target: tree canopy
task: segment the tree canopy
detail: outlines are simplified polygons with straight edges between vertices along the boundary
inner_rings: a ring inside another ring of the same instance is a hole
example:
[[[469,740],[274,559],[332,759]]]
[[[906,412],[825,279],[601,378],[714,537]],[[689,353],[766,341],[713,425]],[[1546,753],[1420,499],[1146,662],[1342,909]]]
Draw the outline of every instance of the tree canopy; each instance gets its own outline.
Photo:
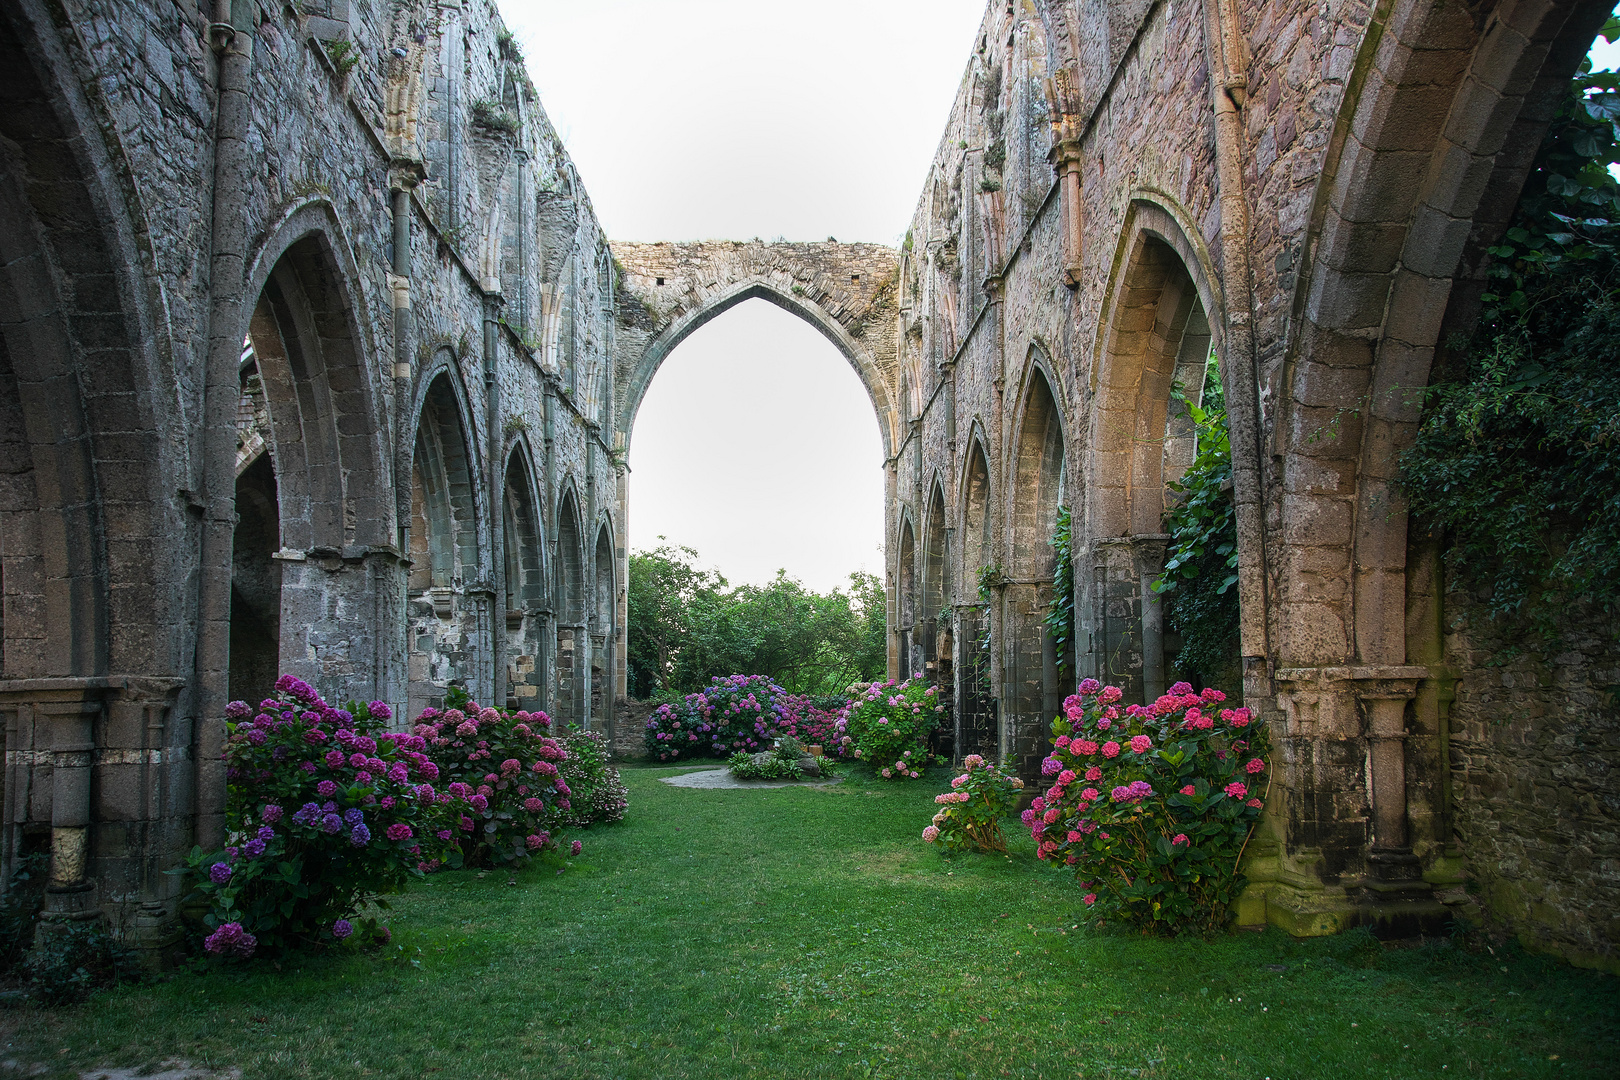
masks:
[[[688,547],[664,544],[650,551],[634,551],[629,558],[628,666],[631,694],[641,699],[664,698],[689,693],[707,685],[712,677],[740,673],[765,675],[792,693],[836,694],[855,681],[881,678],[886,666],[885,593],[880,579],[864,571],[850,574],[848,587],[823,594],[812,591],[781,569],[768,584],[731,586],[722,574],[697,567],[698,552]]]

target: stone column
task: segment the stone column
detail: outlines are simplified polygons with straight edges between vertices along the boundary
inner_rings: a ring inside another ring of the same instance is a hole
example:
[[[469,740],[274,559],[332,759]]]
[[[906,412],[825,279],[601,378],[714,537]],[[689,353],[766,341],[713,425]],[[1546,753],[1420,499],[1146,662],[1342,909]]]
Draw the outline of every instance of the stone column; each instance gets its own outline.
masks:
[[[1082,113],[1077,81],[1068,69],[1059,69],[1048,82],[1046,87],[1052,121],[1052,147],[1048,155],[1059,185],[1060,213],[1062,231],[1063,283],[1073,290],[1081,284],[1084,233],[1081,142],[1086,118]]]
[[[1166,662],[1164,646],[1164,610],[1161,595],[1153,590],[1153,585],[1163,575],[1169,534],[1140,534],[1132,537],[1134,568],[1137,575],[1140,598],[1142,667],[1141,672],[1143,704],[1150,703],[1165,693],[1167,687]]]
[[[31,848],[49,850],[50,869],[40,930],[44,934],[111,915],[137,945],[151,947],[169,930],[177,882],[163,874],[192,842],[196,807],[190,769],[191,726],[170,724],[175,697],[183,684],[180,679],[131,676],[89,677],[0,681],[0,714],[4,719],[7,755],[3,881],[15,869],[20,853]]]
[[[1266,813],[1281,841],[1271,880],[1253,880],[1244,908],[1256,911],[1258,894],[1264,893],[1265,918],[1299,936],[1333,933],[1361,923],[1395,936],[1439,931],[1450,914],[1434,897],[1409,846],[1406,764],[1406,707],[1430,672],[1427,667],[1411,665],[1345,666],[1277,670],[1276,678],[1284,728],[1273,753],[1274,779]]]

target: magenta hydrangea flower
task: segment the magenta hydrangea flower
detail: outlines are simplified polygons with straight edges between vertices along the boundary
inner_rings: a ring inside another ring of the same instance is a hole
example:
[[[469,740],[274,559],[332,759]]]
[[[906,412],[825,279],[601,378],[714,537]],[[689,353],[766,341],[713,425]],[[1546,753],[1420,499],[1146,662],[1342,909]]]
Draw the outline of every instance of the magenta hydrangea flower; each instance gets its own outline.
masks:
[[[1246,772],[1252,775],[1263,771],[1265,767],[1264,761],[1259,758],[1253,758],[1245,766]]]
[[[255,936],[244,931],[240,923],[235,921],[222,924],[204,940],[205,951],[212,955],[224,956],[249,957],[253,954],[257,944]]]
[[[1134,753],[1139,754],[1145,753],[1152,745],[1151,738],[1144,734],[1139,734],[1131,738],[1130,743],[1131,748]]]
[[[1084,779],[1089,782],[1095,782],[1100,780],[1102,776],[1102,772],[1100,766],[1091,766],[1084,772]]]
[[[1121,748],[1117,742],[1109,741],[1102,745],[1101,750],[1104,757],[1112,759],[1119,755]]]
[[[1088,695],[1097,693],[1101,688],[1101,684],[1097,679],[1088,677],[1080,682],[1078,686],[1079,693],[1082,695]]]
[[[1189,843],[1188,837],[1184,834],[1179,833],[1171,839],[1172,846],[1178,846],[1185,845]]]
[[[387,827],[386,834],[389,840],[394,841],[401,841],[413,837],[413,829],[407,824],[397,822]]]
[[[210,867],[208,874],[210,880],[217,885],[223,885],[229,882],[233,874],[231,866],[224,862],[217,862]]]
[[[1237,781],[1233,781],[1226,786],[1224,790],[1227,795],[1235,799],[1242,799],[1246,797],[1247,793],[1247,788],[1245,784]]]
[[[1192,796],[1196,795],[1196,789],[1194,785],[1188,784],[1181,789],[1181,794],[1188,796]]]
[[[337,793],[337,787],[336,783],[330,780],[321,780],[317,786],[317,793],[323,798],[331,798]]]
[[[284,812],[281,806],[273,804],[268,804],[262,810],[260,816],[263,821],[272,824],[281,820]]]
[[[580,854],[582,850],[582,841],[575,839],[571,845],[571,853],[576,856]]]

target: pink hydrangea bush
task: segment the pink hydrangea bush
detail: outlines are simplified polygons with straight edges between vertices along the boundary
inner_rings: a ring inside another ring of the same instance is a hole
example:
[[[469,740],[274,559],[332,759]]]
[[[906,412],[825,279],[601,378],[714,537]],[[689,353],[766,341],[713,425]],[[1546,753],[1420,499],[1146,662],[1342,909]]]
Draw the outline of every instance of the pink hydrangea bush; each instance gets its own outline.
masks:
[[[852,750],[852,756],[866,762],[881,779],[903,780],[920,778],[931,759],[926,747],[927,735],[940,723],[944,708],[937,689],[919,675],[900,683],[889,681],[851,686],[852,700],[845,721],[845,732],[841,739]]]
[[[779,701],[782,707],[782,722],[785,733],[793,736],[807,746],[818,745],[823,748],[824,757],[839,760],[853,757],[852,741],[845,738],[849,703],[847,699],[835,696],[817,697],[798,695],[784,695]]]
[[[1267,768],[1268,734],[1247,708],[1224,708],[1225,694],[1211,688],[1195,694],[1188,683],[1178,683],[1152,705],[1119,707],[1122,691],[1088,678],[1064,703],[1064,713],[1053,721],[1053,749],[1041,769],[1052,785],[1023,814],[1044,860],[1072,867],[1097,918],[1113,918],[1158,933],[1172,934],[1184,929],[1208,930],[1221,926],[1246,881],[1236,870],[1241,850],[1262,811]]]
[[[526,862],[538,853],[558,851],[557,830],[572,807],[573,791],[563,772],[571,755],[549,732],[553,723],[544,712],[496,710],[451,694],[447,710],[429,707],[418,718],[413,730],[436,765],[447,790],[465,801],[466,808],[450,832],[467,865],[483,866]]]
[[[561,777],[570,788],[569,807],[556,812],[561,826],[584,828],[596,823],[621,822],[628,807],[628,793],[617,769],[608,764],[606,740],[601,733],[589,731],[570,731],[559,739],[568,756],[560,766]]]
[[[965,772],[951,780],[951,790],[936,796],[934,801],[941,807],[923,833],[924,841],[938,844],[950,851],[1006,852],[1006,843],[1000,829],[1000,820],[1012,810],[1024,785],[1022,780],[1005,772],[979,755],[973,753],[964,759]]]
[[[444,786],[419,737],[386,731],[391,712],[384,702],[332,707],[303,681],[284,675],[276,684],[276,695],[253,707],[240,701],[229,704],[225,755],[227,786],[227,846],[219,851],[192,850],[187,869],[206,905],[204,952],[221,957],[246,957],[332,941],[331,926],[354,919],[383,895],[402,891],[411,878],[442,862],[460,864],[449,830],[466,806]],[[385,932],[367,918],[368,940]]]

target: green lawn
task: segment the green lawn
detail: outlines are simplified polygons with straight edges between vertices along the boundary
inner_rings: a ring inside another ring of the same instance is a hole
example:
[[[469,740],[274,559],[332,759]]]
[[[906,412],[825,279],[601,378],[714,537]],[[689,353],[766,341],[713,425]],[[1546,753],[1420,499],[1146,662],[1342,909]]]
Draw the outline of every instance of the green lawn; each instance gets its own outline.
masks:
[[[933,810],[934,784],[736,791],[681,790],[656,782],[671,769],[626,769],[632,808],[625,823],[584,833],[586,852],[568,873],[442,874],[398,902],[388,951],[222,969],[104,993],[78,1009],[6,1012],[10,1059],[68,1069],[181,1059],[257,1077],[1082,1077],[1309,1078],[1612,1075],[1620,1053],[1617,980],[1504,950],[1475,954],[1444,944],[1393,950],[1361,936],[1297,943],[1278,933],[1171,942],[1076,930],[1078,890],[1035,863],[1026,833],[1011,857],[945,857],[917,839]]]

